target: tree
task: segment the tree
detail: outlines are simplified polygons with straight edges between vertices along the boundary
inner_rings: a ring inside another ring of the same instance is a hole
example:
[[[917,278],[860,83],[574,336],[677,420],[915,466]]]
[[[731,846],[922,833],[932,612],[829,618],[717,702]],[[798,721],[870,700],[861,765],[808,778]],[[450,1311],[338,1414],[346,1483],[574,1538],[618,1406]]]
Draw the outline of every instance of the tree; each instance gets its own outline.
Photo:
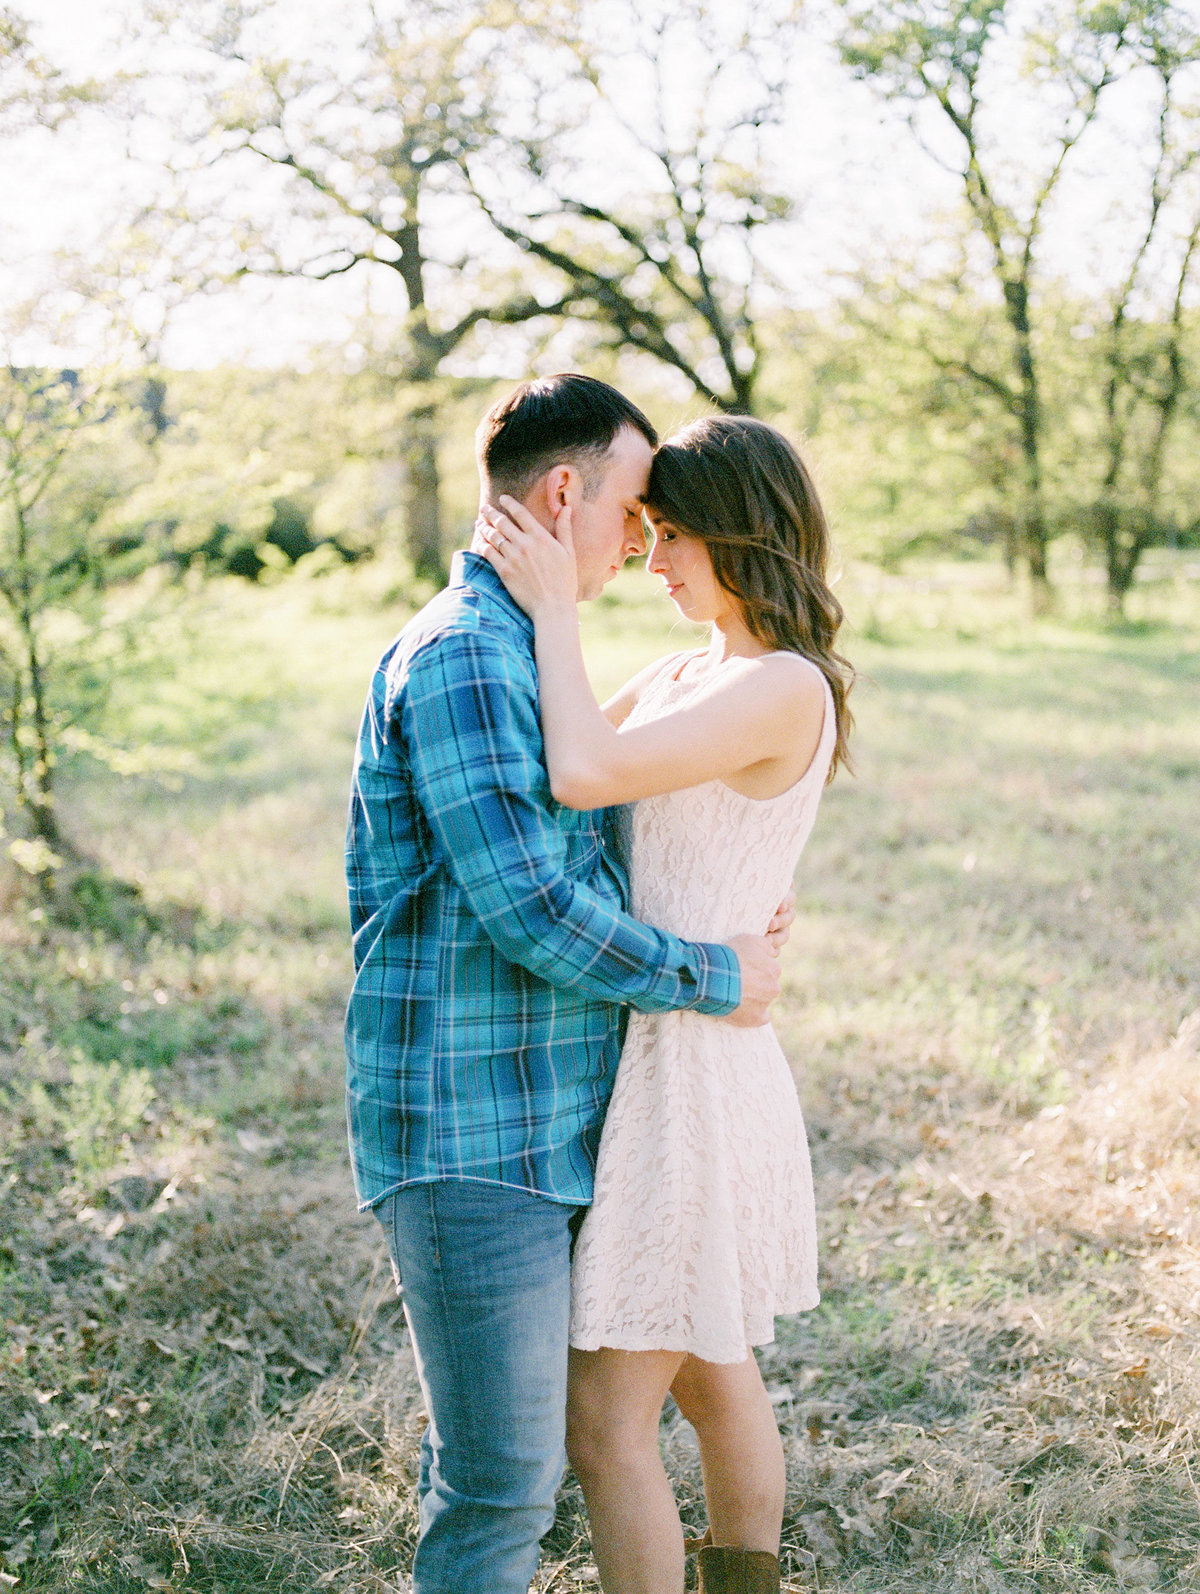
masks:
[[[229,570],[255,578],[271,568],[282,569],[325,546],[320,565],[365,554],[397,526],[397,488],[379,459],[382,433],[395,436],[396,404],[390,394],[378,402],[361,373],[349,375],[336,349],[311,353],[308,371],[222,367],[196,371],[149,372],[141,378],[143,431],[153,439],[154,467],[113,513],[113,532],[175,568]]]
[[[102,88],[91,80],[72,80],[36,49],[29,20],[10,7],[2,6],[0,10],[0,133],[8,135],[34,127],[55,128],[84,105],[104,98]]]
[[[936,273],[921,260],[862,272],[836,309],[787,315],[782,328],[767,320],[761,328],[768,347],[774,350],[763,385],[763,400],[785,425],[811,439],[823,481],[836,505],[840,543],[860,557],[887,567],[919,554],[969,555],[995,545],[1011,570],[1017,557],[1017,525],[1009,510],[1010,486],[1020,470],[1019,444],[1013,431],[997,424],[994,397],[983,385],[962,376],[962,360],[987,370],[1005,333],[1002,311],[977,293],[960,258]],[[1056,367],[1050,397],[1059,398]]]
[[[1018,7],[1007,0],[839,0],[843,18],[839,41],[843,57],[857,75],[875,82],[888,97],[910,102],[915,118],[926,105],[934,108],[939,124],[935,136],[950,132],[945,159],[957,177],[974,230],[983,243],[989,275],[999,291],[1009,340],[1008,372],[999,374],[964,357],[957,362],[962,375],[991,393],[1018,437],[1022,467],[1021,517],[1023,548],[1038,605],[1049,602],[1047,559],[1050,531],[1045,499],[1044,466],[1046,419],[1038,365],[1036,287],[1044,225],[1073,150],[1095,119],[1126,42],[1127,7],[1078,0],[1054,0],[1019,33]],[[994,59],[1019,45],[1027,57],[1026,74],[1044,112],[1038,146],[1041,164],[1008,158],[1013,117],[1001,115],[989,98]]]
[[[54,859],[73,850],[60,825],[55,804],[54,775],[62,733],[73,714],[62,689],[70,656],[91,650],[90,668],[97,666],[94,650],[87,649],[103,627],[103,590],[116,572],[105,532],[105,514],[128,490],[130,452],[118,446],[116,432],[132,442],[133,411],[118,387],[72,371],[10,364],[0,367],[0,743],[4,773],[24,842],[34,873],[53,866]]]
[[[529,95],[491,140],[464,147],[461,162],[487,215],[502,236],[555,273],[570,315],[597,328],[604,343],[643,351],[685,376],[697,393],[722,410],[753,412],[762,353],[755,327],[768,277],[757,245],[759,232],[791,216],[793,201],[772,171],[766,143],[782,121],[798,18],[793,0],[734,11],[713,1],[597,8],[581,0],[563,0],[544,26],[545,94]],[[614,164],[623,171],[620,189],[610,181]]]
[[[269,3],[173,8],[163,17],[176,41],[187,36],[198,53],[190,87],[202,115],[188,131],[203,164],[218,163],[232,175],[258,166],[275,174],[287,203],[266,223],[242,219],[227,230],[215,276],[303,277],[319,282],[370,269],[401,285],[404,307],[401,339],[389,371],[407,406],[396,442],[405,466],[407,545],[418,576],[444,577],[437,423],[443,367],[481,322],[516,325],[560,311],[564,301],[532,291],[504,263],[494,266],[495,243],[459,177],[468,152],[491,138],[490,97],[496,86],[491,56],[502,45],[510,50],[523,25],[513,0],[419,0],[390,17],[372,11],[349,49],[345,17],[339,13],[341,71],[333,71],[319,52],[291,55],[280,42],[290,31],[287,10]]]
[[[1200,51],[1200,32],[1179,7],[1161,0],[1148,0],[1136,8],[1130,32],[1130,47],[1155,82],[1157,94],[1156,141],[1148,173],[1144,211],[1125,270],[1110,296],[1103,331],[1103,476],[1091,523],[1103,554],[1110,608],[1120,615],[1144,550],[1162,535],[1164,516],[1161,502],[1167,446],[1176,423],[1189,376],[1184,347],[1185,293],[1200,255],[1200,196],[1195,179],[1200,171],[1200,100],[1196,92]],[[1157,314],[1138,311],[1138,297],[1153,305],[1155,277],[1167,301]]]
[[[88,467],[72,472],[87,451],[80,442],[117,412],[113,395],[73,371],[19,363],[11,347],[0,370],[0,779],[7,785],[22,833],[8,847],[37,873],[68,848],[53,802],[57,728],[53,700],[56,648],[50,634],[56,611],[75,594],[96,588],[99,578],[91,532],[101,519],[116,476],[111,460],[92,460]],[[108,89],[91,81],[71,79],[37,50],[28,21],[9,7],[0,8],[0,134],[9,139],[37,128],[54,130],[84,107],[107,98]],[[13,314],[21,333],[53,343],[33,311]]]

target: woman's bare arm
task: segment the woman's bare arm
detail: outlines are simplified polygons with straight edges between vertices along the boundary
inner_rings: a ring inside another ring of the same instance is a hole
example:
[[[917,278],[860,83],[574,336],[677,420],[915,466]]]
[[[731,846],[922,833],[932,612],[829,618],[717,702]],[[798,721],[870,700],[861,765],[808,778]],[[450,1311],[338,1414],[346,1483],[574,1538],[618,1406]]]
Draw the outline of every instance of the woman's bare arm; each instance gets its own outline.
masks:
[[[611,697],[601,705],[601,711],[609,724],[616,728],[621,726],[635,707],[644,689],[659,671],[664,661],[660,659],[646,666],[632,677]]]
[[[507,516],[492,514],[489,522],[496,540],[485,540],[485,553],[513,596],[534,620],[541,714],[552,792],[566,806],[583,809],[628,801],[735,775],[778,760],[797,761],[796,778],[804,770],[819,740],[825,705],[822,678],[814,666],[796,656],[775,654],[729,661],[678,710],[637,725],[616,729],[596,702],[584,667],[576,602],[576,580],[568,509],[561,511],[556,537],[520,507],[506,502]],[[632,705],[621,692],[613,701],[623,721]],[[642,687],[649,672],[634,680]]]

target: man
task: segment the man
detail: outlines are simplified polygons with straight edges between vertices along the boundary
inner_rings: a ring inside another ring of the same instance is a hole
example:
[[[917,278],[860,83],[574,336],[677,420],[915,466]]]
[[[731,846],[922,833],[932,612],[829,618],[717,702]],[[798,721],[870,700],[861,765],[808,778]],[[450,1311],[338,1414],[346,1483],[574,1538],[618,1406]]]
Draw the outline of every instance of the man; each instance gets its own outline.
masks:
[[[403,1299],[430,1421],[422,1443],[414,1594],[526,1594],[562,1473],[571,1238],[591,1195],[595,1153],[617,1061],[621,1004],[653,1012],[685,1007],[756,1025],[779,988],[774,949],[764,937],[736,937],[729,947],[686,943],[625,914],[627,886],[617,813],[564,810],[552,801],[542,753],[532,627],[483,558],[456,554],[450,585],[407,625],[379,662],[363,716],[354,773],[346,857],[357,975],[347,1013],[348,1121],[359,1201],[382,1221]],[[647,418],[610,386],[575,374],[524,384],[487,414],[476,437],[484,502],[509,492],[551,529],[570,506],[582,599],[596,597],[629,556],[644,551],[641,513],[656,436]]]

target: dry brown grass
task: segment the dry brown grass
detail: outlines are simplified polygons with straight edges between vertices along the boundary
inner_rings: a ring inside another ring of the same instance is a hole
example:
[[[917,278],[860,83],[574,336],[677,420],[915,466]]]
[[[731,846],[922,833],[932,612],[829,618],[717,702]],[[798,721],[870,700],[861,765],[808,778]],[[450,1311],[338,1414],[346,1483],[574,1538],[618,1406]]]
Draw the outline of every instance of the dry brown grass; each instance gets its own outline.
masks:
[[[787,1405],[796,1498],[792,1569],[825,1575],[827,1588],[961,1589],[1191,1587],[1200,1572],[1200,1501],[1194,1468],[1200,1400],[1200,1263],[1196,1214],[1200,1188],[1200,1078],[1196,1050],[1199,1021],[1190,1019],[1174,1042],[1140,1066],[1120,1067],[1070,1101],[1015,1125],[1006,1111],[980,1107],[945,1127],[922,1125],[926,1149],[881,1172],[877,1120],[867,1122],[872,1163],[825,1175],[825,1303],[772,1358],[792,1393]]]

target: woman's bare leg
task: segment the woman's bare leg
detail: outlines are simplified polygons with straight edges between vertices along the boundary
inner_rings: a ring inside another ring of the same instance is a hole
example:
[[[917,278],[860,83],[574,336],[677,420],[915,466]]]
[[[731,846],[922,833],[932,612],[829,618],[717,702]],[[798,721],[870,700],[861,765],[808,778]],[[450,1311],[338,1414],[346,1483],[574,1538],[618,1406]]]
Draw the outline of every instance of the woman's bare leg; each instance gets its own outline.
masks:
[[[659,1425],[664,1399],[685,1357],[677,1352],[578,1351],[570,1350],[566,1449],[585,1496],[594,1555],[605,1594],[682,1594],[684,1586],[683,1536],[676,1502],[660,1456]]]
[[[671,1385],[671,1392],[682,1413],[695,1429],[699,1444],[710,1527],[714,1544],[778,1553],[785,1494],[785,1465],[782,1443],[772,1407],[752,1352],[743,1363],[731,1365],[710,1363],[688,1355]]]

